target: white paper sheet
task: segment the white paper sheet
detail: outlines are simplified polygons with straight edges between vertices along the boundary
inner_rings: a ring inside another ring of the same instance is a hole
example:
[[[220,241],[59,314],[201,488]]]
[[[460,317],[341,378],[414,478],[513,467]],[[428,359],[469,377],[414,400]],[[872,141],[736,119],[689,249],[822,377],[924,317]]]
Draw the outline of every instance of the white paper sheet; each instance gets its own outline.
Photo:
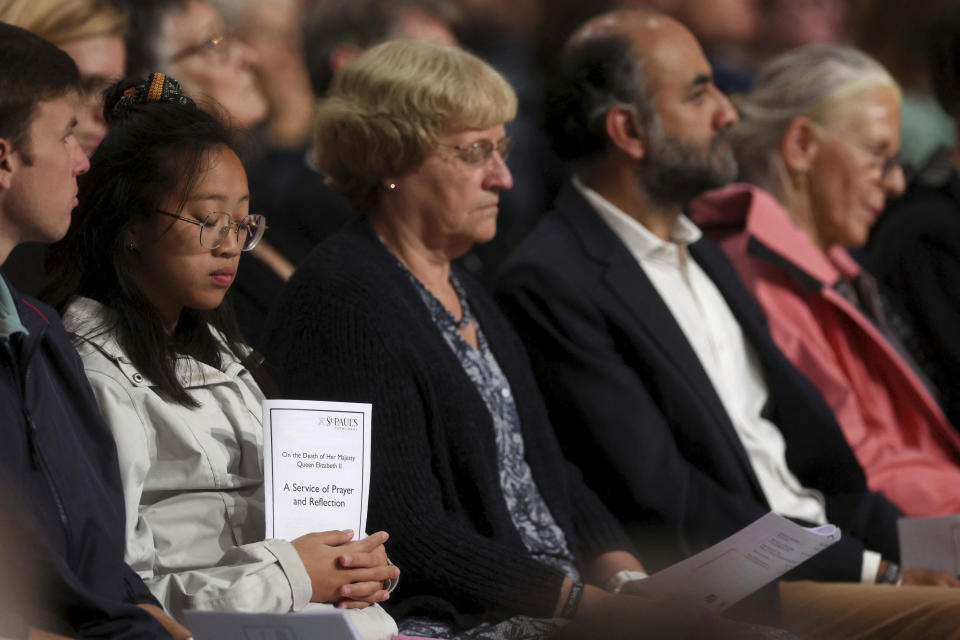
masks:
[[[711,610],[722,611],[769,583],[836,542],[841,538],[841,531],[833,525],[810,528],[802,527],[783,517],[771,512],[719,543],[693,556],[660,571],[640,583],[643,589],[662,597],[667,596],[692,605],[700,604]]]
[[[948,516],[902,518],[898,520],[898,530],[901,554],[901,565],[908,567],[939,570],[954,575],[960,575],[960,515],[946,515]]]
[[[263,405],[266,537],[291,540],[311,532],[352,529],[357,539],[365,534],[370,471],[370,448],[372,405],[368,404],[292,400],[264,400]]]
[[[194,640],[319,640],[362,640],[349,617],[342,611],[332,609],[319,611],[294,613],[266,614],[186,610],[184,614],[189,628],[193,634]]]

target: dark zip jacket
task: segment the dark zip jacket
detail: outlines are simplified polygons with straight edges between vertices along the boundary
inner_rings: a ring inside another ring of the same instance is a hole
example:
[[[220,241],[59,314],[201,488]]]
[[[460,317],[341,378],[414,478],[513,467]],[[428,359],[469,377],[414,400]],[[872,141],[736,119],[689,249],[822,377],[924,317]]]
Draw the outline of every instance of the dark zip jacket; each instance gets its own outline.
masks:
[[[138,603],[158,604],[137,574],[124,563],[124,506],[115,445],[84,374],[83,366],[56,313],[51,308],[10,289],[17,311],[29,335],[18,333],[8,338],[0,337],[0,503],[0,535],[10,543],[0,548],[0,575],[8,586],[2,606],[31,626],[74,637],[89,638],[170,638],[169,634]]]

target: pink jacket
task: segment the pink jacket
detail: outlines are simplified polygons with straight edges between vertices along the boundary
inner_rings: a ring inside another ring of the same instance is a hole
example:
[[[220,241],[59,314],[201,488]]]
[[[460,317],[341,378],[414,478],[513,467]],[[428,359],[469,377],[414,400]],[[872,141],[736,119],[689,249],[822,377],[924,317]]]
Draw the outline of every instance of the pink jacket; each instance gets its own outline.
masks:
[[[908,515],[931,515],[960,513],[960,438],[922,382],[867,317],[832,288],[841,276],[855,277],[861,269],[843,247],[833,247],[826,255],[795,225],[784,208],[768,193],[750,185],[738,184],[705,194],[690,205],[691,216],[724,250],[768,316],[772,337],[792,362],[817,386],[832,409],[867,475],[870,488],[882,492]]]

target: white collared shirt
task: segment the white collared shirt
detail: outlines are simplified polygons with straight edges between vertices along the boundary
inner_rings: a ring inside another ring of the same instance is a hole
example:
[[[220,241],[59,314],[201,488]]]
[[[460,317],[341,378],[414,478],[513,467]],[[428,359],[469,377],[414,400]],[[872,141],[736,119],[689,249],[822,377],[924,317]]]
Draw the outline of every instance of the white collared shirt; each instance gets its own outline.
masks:
[[[573,184],[626,246],[649,278],[679,325],[714,387],[748,456],[752,467],[771,509],[780,514],[820,524],[826,523],[825,500],[820,492],[803,486],[789,468],[785,456],[786,445],[780,430],[761,414],[770,395],[757,356],[718,288],[689,254],[687,246],[701,238],[702,232],[684,214],[678,216],[669,241],[664,241],[574,176]],[[866,551],[862,571],[864,581],[873,583],[881,556]]]

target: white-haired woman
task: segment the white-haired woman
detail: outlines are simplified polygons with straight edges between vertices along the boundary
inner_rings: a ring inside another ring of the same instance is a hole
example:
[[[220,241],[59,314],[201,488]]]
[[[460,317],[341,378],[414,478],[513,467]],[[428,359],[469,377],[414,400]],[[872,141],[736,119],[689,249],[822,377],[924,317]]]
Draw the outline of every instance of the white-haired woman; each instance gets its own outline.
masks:
[[[824,394],[866,472],[871,489],[882,491],[909,516],[960,513],[960,438],[945,417],[928,385],[914,336],[879,291],[873,278],[859,267],[846,249],[862,245],[888,197],[903,192],[904,178],[898,161],[900,92],[893,78],[876,62],[856,49],[834,45],[815,45],[791,51],[771,61],[761,73],[754,91],[740,102],[741,121],[732,134],[742,177],[751,184],[735,185],[700,198],[691,207],[696,220],[721,244],[763,307],[778,345]]]

